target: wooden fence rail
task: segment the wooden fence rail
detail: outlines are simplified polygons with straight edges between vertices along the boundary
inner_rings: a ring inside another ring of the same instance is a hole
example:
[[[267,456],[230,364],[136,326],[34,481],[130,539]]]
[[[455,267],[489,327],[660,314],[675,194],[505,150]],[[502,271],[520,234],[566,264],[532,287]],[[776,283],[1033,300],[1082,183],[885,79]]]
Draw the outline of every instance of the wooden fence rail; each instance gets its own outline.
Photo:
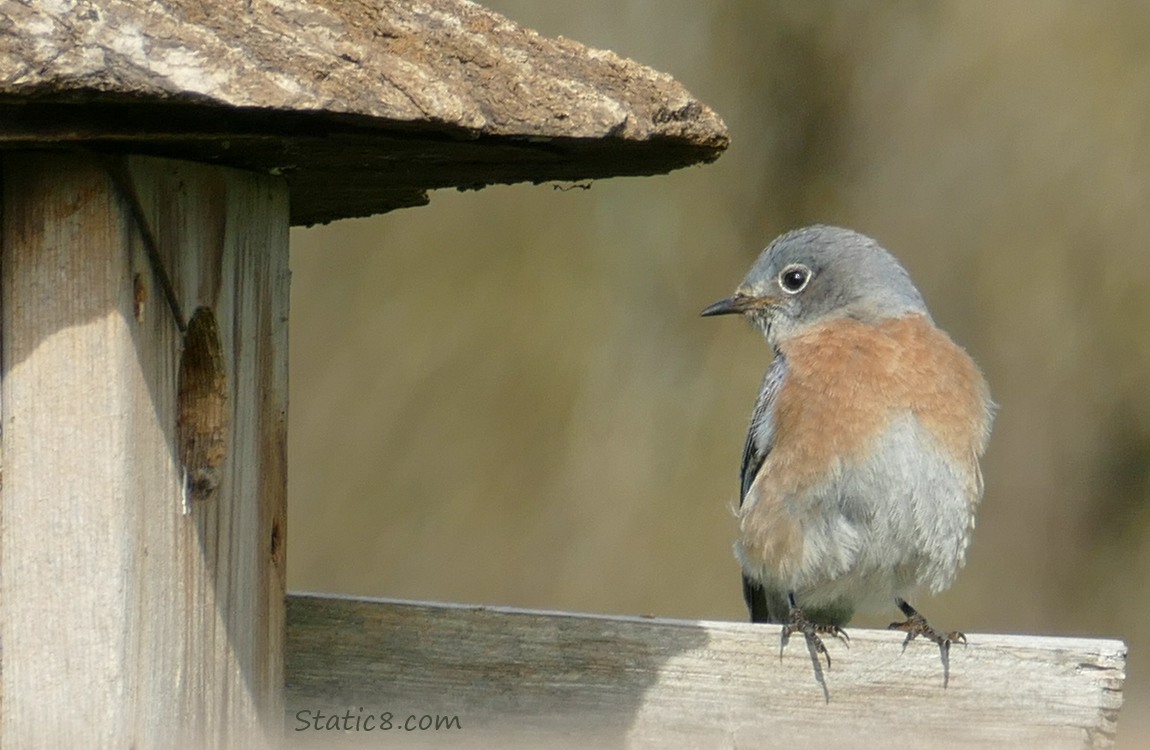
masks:
[[[932,644],[916,642],[901,651],[902,633],[852,629],[850,647],[830,643],[833,665],[819,684],[801,637],[792,641],[780,660],[778,626],[590,615],[299,594],[288,597],[286,736],[305,746],[324,746],[336,741],[380,747],[382,731],[402,735],[404,746],[468,747],[487,746],[592,746],[732,748],[757,747],[1112,747],[1125,671],[1126,645],[1115,640],[970,634],[968,647],[953,649],[949,685],[944,689],[938,651]]]

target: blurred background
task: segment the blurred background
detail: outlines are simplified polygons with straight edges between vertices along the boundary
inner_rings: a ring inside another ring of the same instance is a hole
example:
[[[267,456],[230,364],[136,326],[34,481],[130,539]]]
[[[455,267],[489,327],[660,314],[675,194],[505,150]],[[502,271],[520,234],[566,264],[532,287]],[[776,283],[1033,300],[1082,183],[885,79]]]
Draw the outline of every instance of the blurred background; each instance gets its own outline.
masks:
[[[736,319],[700,320],[701,307],[731,292],[767,241],[786,229],[813,222],[843,224],[872,235],[906,263],[940,324],[982,364],[1001,409],[984,467],[986,491],[966,569],[950,593],[918,604],[937,626],[979,632],[1099,635],[1125,639],[1130,647],[1128,692],[1120,723],[1120,747],[1150,745],[1150,44],[1150,5],[1136,1],[896,2],[589,0],[579,3],[491,0],[486,5],[531,28],[620,53],[673,75],[727,120],[734,144],[717,163],[660,176],[599,181],[587,191],[528,185],[432,193],[432,205],[293,233],[289,585],[292,589],[598,612],[741,620],[744,615],[732,546],[739,460],[748,416],[770,353],[756,333]],[[894,611],[855,624],[881,626],[896,618]]]

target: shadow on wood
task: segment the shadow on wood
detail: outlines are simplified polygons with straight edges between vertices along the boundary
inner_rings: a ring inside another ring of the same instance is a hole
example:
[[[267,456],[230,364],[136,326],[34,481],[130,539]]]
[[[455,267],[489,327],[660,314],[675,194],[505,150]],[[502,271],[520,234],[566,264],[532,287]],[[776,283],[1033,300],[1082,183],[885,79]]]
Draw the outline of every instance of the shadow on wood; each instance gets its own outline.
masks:
[[[1113,744],[1126,660],[1125,644],[1113,640],[970,634],[968,647],[952,650],[950,687],[944,690],[938,652],[933,644],[913,642],[902,652],[902,633],[851,629],[851,647],[830,643],[834,667],[825,674],[830,700],[826,702],[801,642],[793,641],[780,660],[778,626],[590,615],[294,594],[288,598],[286,732],[289,741],[309,747],[337,742],[378,746],[380,715],[412,746],[588,746],[594,741],[638,747],[922,747],[1109,747]],[[441,726],[455,716],[459,725]]]

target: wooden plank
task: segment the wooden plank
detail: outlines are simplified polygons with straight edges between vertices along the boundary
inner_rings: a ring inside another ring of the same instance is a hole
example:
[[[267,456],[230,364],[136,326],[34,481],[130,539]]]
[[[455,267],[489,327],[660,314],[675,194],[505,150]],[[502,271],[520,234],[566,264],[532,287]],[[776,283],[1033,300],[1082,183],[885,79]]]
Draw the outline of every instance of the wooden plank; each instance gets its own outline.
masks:
[[[338,742],[374,746],[401,741],[406,746],[537,746],[590,747],[592,742],[633,747],[982,747],[1103,748],[1113,744],[1125,667],[1125,644],[1114,640],[969,634],[969,646],[952,651],[950,685],[944,689],[938,651],[932,644],[914,642],[902,653],[900,633],[852,629],[850,648],[831,642],[832,669],[824,673],[827,693],[815,679],[811,659],[799,635],[779,658],[779,626],[584,615],[300,594],[288,597],[286,735],[301,746],[326,746]],[[460,727],[418,730],[424,717],[458,717]],[[393,728],[384,738],[365,727],[389,711]],[[332,715],[350,731],[322,728]],[[414,716],[415,731],[403,727]]]
[[[9,748],[229,746],[259,738],[265,724],[277,731],[282,708],[283,557],[288,201],[283,180],[216,167],[149,158],[110,162],[82,153],[4,153],[2,168],[3,487],[0,496],[0,634],[3,644],[3,741]],[[109,176],[116,163],[124,168],[182,310],[207,309],[215,320],[226,413],[219,417],[225,449],[212,496],[185,507],[177,417],[177,384],[183,340],[126,195]]]

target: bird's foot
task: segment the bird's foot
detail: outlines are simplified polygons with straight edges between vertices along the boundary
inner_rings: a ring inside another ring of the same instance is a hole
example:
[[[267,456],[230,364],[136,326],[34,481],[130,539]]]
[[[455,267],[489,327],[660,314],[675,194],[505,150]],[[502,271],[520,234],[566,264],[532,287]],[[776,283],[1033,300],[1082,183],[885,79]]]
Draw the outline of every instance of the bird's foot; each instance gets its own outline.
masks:
[[[940,648],[940,656],[944,669],[944,687],[949,683],[949,652],[951,644],[960,642],[966,647],[967,641],[965,634],[959,631],[942,632],[933,628],[923,616],[908,603],[898,598],[897,602],[899,607],[907,617],[906,621],[890,623],[888,629],[906,632],[906,636],[902,645],[903,652],[910,642],[920,635],[934,642]]]
[[[818,635],[829,635],[840,640],[849,647],[850,638],[843,629],[836,625],[817,624],[808,619],[804,612],[797,607],[791,607],[788,622],[782,627],[782,639],[780,649],[780,656],[792,633],[799,632],[803,634],[809,648],[815,655],[821,655],[825,658],[828,670],[831,666],[831,659],[823,641]]]
[[[944,633],[933,628],[921,614],[913,612],[906,621],[891,623],[887,629],[905,631],[907,635],[903,643],[903,649],[911,641],[920,635],[936,643],[944,652],[949,651],[950,644],[960,642],[965,646],[967,642],[965,634],[959,631],[952,631]]]

